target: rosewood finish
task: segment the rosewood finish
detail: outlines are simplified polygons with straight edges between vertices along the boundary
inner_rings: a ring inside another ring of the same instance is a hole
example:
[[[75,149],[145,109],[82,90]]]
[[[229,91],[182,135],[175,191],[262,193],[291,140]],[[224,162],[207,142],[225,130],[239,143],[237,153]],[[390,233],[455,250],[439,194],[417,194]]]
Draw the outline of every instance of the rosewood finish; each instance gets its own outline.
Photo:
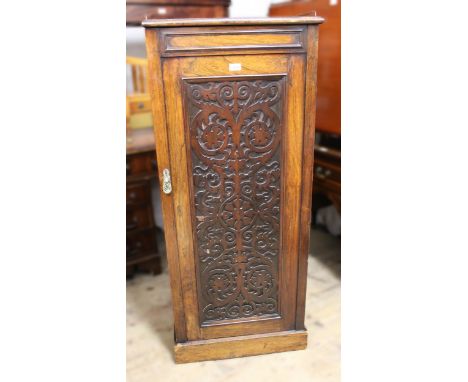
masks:
[[[280,203],[280,146],[282,115],[284,99],[284,76],[278,77],[273,76],[231,80],[221,79],[200,80],[185,83],[186,107],[190,133],[194,200],[196,224],[196,255],[200,281],[199,292],[202,325],[212,320],[221,320],[273,314],[278,314],[277,277],[278,271]]]
[[[309,232],[315,105],[318,26],[323,20],[319,17],[304,18],[263,19],[145,20],[153,114],[159,116],[154,128],[158,155],[158,172],[162,183],[164,169],[170,172],[172,191],[162,195],[162,202],[168,260],[173,299],[176,363],[244,356],[306,348],[307,336],[304,326],[304,311]]]
[[[163,46],[162,56],[167,57],[172,56],[191,55],[195,52],[201,52],[205,55],[217,55],[221,51],[255,51],[257,54],[260,51],[276,51],[305,52],[305,46],[306,28],[298,26],[286,26],[282,28],[267,29],[253,27],[247,30],[245,28],[232,26],[229,31],[208,29],[205,31],[199,31],[193,35],[193,29],[187,28],[178,28],[176,32],[168,28],[162,32]]]

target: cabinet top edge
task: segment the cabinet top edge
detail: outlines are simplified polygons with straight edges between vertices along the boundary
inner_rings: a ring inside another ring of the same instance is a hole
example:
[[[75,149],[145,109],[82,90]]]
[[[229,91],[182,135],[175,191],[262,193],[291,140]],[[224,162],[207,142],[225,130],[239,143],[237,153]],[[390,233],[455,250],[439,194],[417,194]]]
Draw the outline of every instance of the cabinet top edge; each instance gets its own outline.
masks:
[[[320,24],[324,22],[324,18],[317,16],[308,16],[304,17],[273,17],[251,18],[201,18],[179,19],[147,19],[142,22],[142,26],[146,28],[191,26],[219,26],[264,25],[284,25],[291,24],[295,25],[314,24]]]

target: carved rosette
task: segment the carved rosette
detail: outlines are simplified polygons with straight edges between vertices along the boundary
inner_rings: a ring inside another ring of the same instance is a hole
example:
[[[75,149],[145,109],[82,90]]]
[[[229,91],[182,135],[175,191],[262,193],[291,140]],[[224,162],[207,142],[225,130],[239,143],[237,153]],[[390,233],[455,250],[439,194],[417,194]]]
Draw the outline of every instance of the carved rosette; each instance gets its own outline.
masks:
[[[284,94],[284,77],[246,79],[199,82],[185,80],[186,110],[189,122],[194,196],[194,208],[196,217],[195,240],[201,323],[278,314],[278,263],[280,232],[280,187],[281,171],[280,160],[281,130]]]

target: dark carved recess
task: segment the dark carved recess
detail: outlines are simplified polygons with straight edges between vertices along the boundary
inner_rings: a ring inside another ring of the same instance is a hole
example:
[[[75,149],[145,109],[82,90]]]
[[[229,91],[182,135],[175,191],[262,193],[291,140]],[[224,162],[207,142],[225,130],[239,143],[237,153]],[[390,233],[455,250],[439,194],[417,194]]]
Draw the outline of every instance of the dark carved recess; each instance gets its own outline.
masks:
[[[202,323],[260,316],[278,315],[278,264],[280,237],[280,182],[281,176],[280,155],[281,130],[284,94],[284,77],[274,77],[207,80],[203,82],[185,81],[186,109],[190,126],[190,133],[195,215],[196,214],[195,245],[199,282],[200,315]]]

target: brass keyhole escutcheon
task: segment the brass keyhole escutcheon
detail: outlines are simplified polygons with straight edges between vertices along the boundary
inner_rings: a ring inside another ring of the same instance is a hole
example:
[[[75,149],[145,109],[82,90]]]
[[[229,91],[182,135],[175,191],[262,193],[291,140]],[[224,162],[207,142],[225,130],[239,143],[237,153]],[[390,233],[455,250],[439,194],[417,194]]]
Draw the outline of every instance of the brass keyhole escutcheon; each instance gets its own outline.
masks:
[[[170,194],[172,190],[172,187],[170,174],[169,169],[164,169],[163,172],[163,185],[162,183],[163,192],[166,194]]]

